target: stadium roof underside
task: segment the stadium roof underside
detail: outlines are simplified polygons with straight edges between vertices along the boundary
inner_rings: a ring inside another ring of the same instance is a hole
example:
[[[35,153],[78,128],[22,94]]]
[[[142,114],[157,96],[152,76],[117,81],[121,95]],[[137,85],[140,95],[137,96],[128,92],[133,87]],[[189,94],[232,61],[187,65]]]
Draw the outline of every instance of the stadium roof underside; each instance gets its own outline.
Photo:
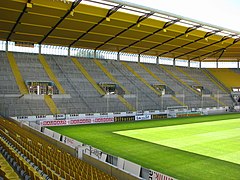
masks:
[[[225,29],[208,25],[177,16],[164,13],[154,9],[150,9],[120,1],[115,0],[106,1],[98,0],[77,0],[73,2],[68,2],[69,0],[2,0],[0,3],[0,39],[5,41],[28,42],[39,44],[58,45],[63,46],[122,52],[173,58],[197,61],[240,61],[240,33]]]

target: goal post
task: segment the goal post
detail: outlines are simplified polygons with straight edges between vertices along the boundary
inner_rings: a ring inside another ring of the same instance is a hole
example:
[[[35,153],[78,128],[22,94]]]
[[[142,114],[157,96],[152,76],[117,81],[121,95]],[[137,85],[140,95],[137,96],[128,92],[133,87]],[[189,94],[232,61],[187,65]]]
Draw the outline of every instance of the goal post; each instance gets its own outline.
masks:
[[[188,111],[188,106],[170,106],[168,107],[167,108],[167,116],[168,118],[172,118],[177,117],[177,113],[181,112],[185,112]]]
[[[171,106],[166,108],[168,109],[166,110],[171,111],[179,111],[177,112],[181,111],[185,111],[188,110],[188,106]]]

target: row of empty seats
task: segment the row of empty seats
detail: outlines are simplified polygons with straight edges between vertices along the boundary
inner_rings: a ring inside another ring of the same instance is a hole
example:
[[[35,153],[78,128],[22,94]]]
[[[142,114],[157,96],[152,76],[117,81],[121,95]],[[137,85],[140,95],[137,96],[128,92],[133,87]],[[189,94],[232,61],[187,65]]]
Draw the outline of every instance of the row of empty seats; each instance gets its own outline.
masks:
[[[6,53],[0,53],[0,86],[0,94],[20,94],[20,92],[17,85],[14,77],[8,60],[7,55]]]
[[[22,175],[28,176],[32,179],[69,179],[98,180],[114,180],[115,178],[101,171],[81,160],[76,158],[44,140],[33,134],[25,130],[18,125],[11,121],[7,120],[3,118],[0,118],[0,135],[1,144],[9,153],[17,163],[24,171]]]
[[[12,167],[8,162],[7,159],[10,161],[10,156],[6,151],[5,152],[2,144],[1,142],[0,151],[0,179],[3,180],[15,180],[20,179],[20,178],[13,168]]]
[[[99,112],[104,112],[125,111],[127,110],[125,106],[116,98],[103,98],[97,91],[93,86],[77,68],[70,58],[64,57],[60,57],[56,58],[51,56],[46,56],[46,60],[65,90],[71,95],[70,105],[71,103],[75,112],[73,113],[79,113],[79,110],[84,113]],[[64,108],[71,111],[71,105],[69,108],[68,104],[63,104]],[[84,61],[91,62],[87,60],[78,60],[84,67]],[[60,99],[57,101],[57,105],[62,104]],[[85,67],[88,72],[90,70]],[[100,82],[96,80],[97,84]]]
[[[233,104],[230,94],[214,83],[204,72],[205,70],[199,69],[157,65],[153,64],[142,64],[130,62],[125,63],[135,72],[135,74],[120,62],[111,60],[98,60],[107,70],[128,92],[124,97],[129,104],[137,110],[145,110],[166,109],[171,106],[177,106],[185,104],[190,108],[205,107],[212,107],[225,105],[229,106]],[[77,67],[70,57],[48,55],[44,55],[47,63],[54,74],[67,94],[70,94],[71,98],[58,98],[52,99],[61,113],[75,113],[116,112],[126,111],[130,110],[115,96],[108,98],[102,96],[93,85]],[[3,114],[11,116],[46,114],[52,114],[43,99],[23,99],[21,95],[8,62],[6,52],[0,52],[0,59],[3,63],[4,67],[0,72],[0,94],[5,95],[0,100],[0,110]],[[24,80],[43,81],[51,81],[39,60],[39,56],[35,54],[17,53],[13,53],[18,67]],[[96,83],[106,82],[109,83],[114,83],[98,66],[93,59],[81,58],[76,59],[86,70]],[[175,94],[161,96],[155,92],[150,87],[154,84],[164,84]],[[201,85],[208,90],[213,98],[207,97],[201,97],[201,95],[190,88],[194,85]],[[158,79],[152,76],[146,69],[152,72]],[[6,95],[17,94],[20,96],[11,97]],[[220,95],[217,100],[216,95]],[[175,95],[175,99],[171,97]]]

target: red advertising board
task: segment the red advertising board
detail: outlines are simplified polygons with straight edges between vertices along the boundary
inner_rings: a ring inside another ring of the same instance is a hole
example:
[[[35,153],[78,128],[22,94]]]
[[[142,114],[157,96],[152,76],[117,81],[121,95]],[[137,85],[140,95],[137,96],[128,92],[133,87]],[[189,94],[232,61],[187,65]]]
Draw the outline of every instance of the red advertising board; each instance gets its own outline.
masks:
[[[91,124],[91,119],[78,119],[76,120],[69,120],[69,125],[73,125],[84,124]]]
[[[92,123],[105,123],[114,122],[114,118],[112,117],[110,118],[107,117],[103,118],[94,118]]]
[[[99,118],[83,118],[72,120],[52,120],[42,121],[40,122],[41,126],[55,126],[72,125],[89,124],[100,123],[107,123],[114,122],[114,118],[112,117],[101,117]]]
[[[67,121],[65,120],[51,120],[47,121],[41,121],[40,125],[41,123],[41,126],[58,126],[67,125]]]

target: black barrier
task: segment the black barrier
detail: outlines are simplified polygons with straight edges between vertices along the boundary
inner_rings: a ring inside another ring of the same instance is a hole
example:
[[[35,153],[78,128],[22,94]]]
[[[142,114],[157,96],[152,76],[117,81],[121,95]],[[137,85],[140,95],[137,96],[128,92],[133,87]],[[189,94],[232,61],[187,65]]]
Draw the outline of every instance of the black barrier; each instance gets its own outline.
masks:
[[[114,117],[114,122],[122,122],[131,121],[135,121],[135,116],[125,116],[123,117]]]
[[[153,116],[152,114],[152,119],[160,119],[167,118],[167,114],[154,114]]]

